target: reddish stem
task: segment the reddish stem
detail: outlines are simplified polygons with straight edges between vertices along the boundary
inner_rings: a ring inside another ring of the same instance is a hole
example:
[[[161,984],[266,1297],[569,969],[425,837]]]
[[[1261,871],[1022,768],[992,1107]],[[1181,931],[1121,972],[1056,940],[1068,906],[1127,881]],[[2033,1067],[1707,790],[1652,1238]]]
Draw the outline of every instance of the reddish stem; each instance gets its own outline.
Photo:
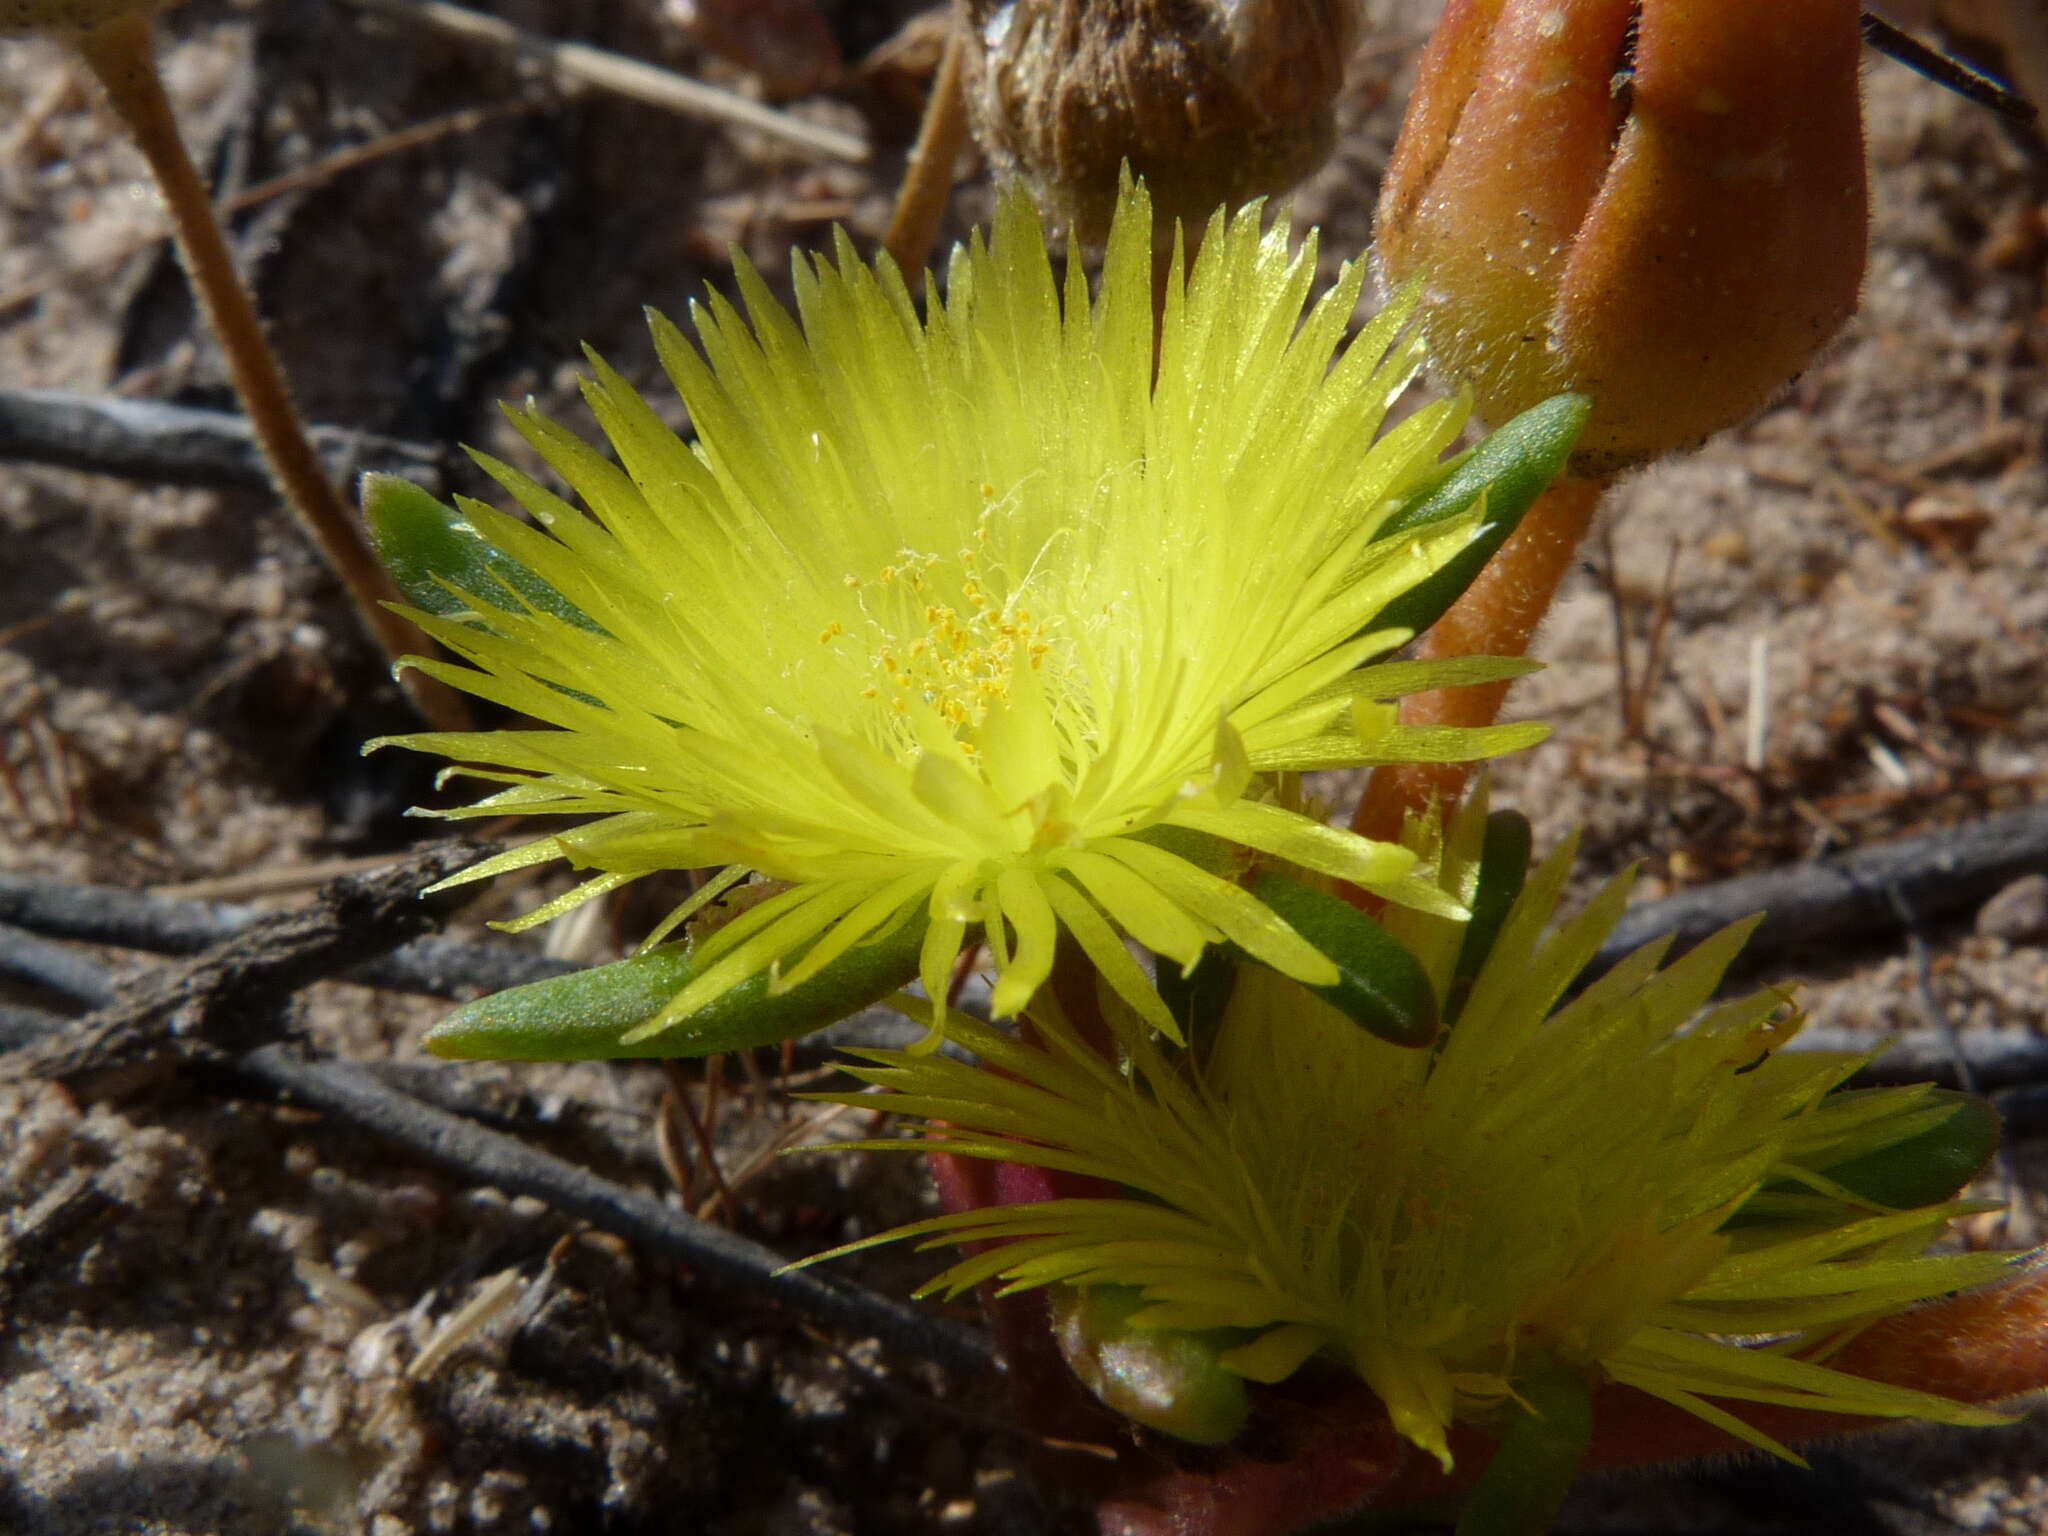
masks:
[[[1556,482],[1528,508],[1520,524],[1476,580],[1423,637],[1417,652],[1424,660],[1479,655],[1518,656],[1525,654],[1551,605],[1608,484],[1607,480],[1566,477]],[[1407,812],[1421,812],[1436,800],[1448,811],[1461,796],[1472,767],[1462,762],[1383,765],[1373,774],[1353,820],[1353,831],[1378,840],[1397,841]],[[1500,683],[1419,693],[1404,701],[1401,720],[1408,725],[1479,727],[1495,722],[1511,684]]]

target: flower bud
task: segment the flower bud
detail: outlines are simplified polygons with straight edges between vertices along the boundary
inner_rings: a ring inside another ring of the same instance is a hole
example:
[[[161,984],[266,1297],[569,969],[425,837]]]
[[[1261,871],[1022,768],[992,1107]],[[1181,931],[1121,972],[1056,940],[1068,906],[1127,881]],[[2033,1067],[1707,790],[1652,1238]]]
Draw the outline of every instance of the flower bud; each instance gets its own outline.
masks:
[[[1219,1363],[1230,1342],[1217,1331],[1195,1332],[1134,1326],[1130,1320],[1146,1308],[1140,1288],[1116,1285],[1062,1286],[1051,1293],[1054,1339],[1067,1364],[1098,1399],[1119,1414],[1162,1433],[1199,1445],[1222,1445],[1236,1436],[1249,1418],[1249,1401],[1245,1380]]]
[[[160,8],[166,0],[0,0],[0,36],[39,33],[67,36],[81,35],[126,16],[148,16]]]
[[[1827,344],[1857,305],[1869,219],[1858,85],[1859,12],[1853,0],[1451,0],[1432,40],[1379,202],[1377,241],[1388,279],[1424,281],[1423,324],[1440,371],[1473,389],[1480,413],[1495,423],[1561,391],[1584,392],[1595,404],[1572,465],[1581,474],[1607,473],[1685,447],[1756,413]]]
[[[1148,182],[1162,234],[1177,220],[1199,229],[1215,210],[1286,189],[1326,159],[1334,138],[1334,105],[1354,33],[1352,0],[960,0],[967,102],[975,134],[999,172],[1023,179],[1042,208],[1084,241],[1106,236],[1124,163]]]

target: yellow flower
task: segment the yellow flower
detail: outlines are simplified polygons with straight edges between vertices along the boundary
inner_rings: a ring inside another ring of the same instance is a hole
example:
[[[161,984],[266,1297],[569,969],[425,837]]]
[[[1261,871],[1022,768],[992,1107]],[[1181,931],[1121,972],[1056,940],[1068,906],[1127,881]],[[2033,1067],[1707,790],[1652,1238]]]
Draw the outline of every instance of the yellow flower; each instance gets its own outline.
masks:
[[[1155,359],[1150,212],[1142,189],[1126,190],[1095,297],[1077,261],[1057,280],[1034,212],[1012,197],[919,312],[892,268],[869,268],[842,238],[834,257],[797,261],[794,320],[743,265],[744,317],[716,296],[693,312],[698,346],[657,316],[654,342],[698,435],[685,443],[602,361],[585,395],[619,463],[529,409],[513,419],[584,503],[580,510],[507,465],[483,465],[545,528],[466,502],[467,531],[553,591],[541,604],[471,590],[468,611],[415,617],[469,665],[414,664],[550,728],[399,738],[511,786],[454,815],[578,815],[597,819],[466,871],[465,879],[558,857],[601,873],[533,921],[655,869],[725,866],[787,884],[700,943],[695,977],[632,1041],[665,1029],[754,975],[795,986],[853,948],[925,919],[919,974],[934,997],[976,923],[997,964],[996,1010],[1016,1012],[1045,980],[1063,930],[1143,1017],[1172,1025],[1123,936],[1184,967],[1222,938],[1309,984],[1335,980],[1332,962],[1233,882],[1145,838],[1150,828],[1187,828],[1437,910],[1455,911],[1408,850],[1341,832],[1275,802],[1267,775],[1348,764],[1484,756],[1541,739],[1541,727],[1425,732],[1401,728],[1388,698],[1522,670],[1521,662],[1364,665],[1410,638],[1377,616],[1474,542],[1480,510],[1375,541],[1389,517],[1438,470],[1466,415],[1461,402],[1431,404],[1382,434],[1383,417],[1421,362],[1404,297],[1343,344],[1362,279],[1354,267],[1313,304],[1314,250],[1248,212],[1213,224],[1190,270],[1167,277]]]
[[[1932,1088],[1831,1094],[1864,1057],[1776,1051],[1798,1026],[1774,992],[1706,1006],[1750,925],[1737,925],[1661,969],[1664,942],[1638,952],[1566,1003],[1559,1000],[1621,913],[1629,881],[1616,880],[1578,917],[1546,933],[1573,858],[1568,846],[1532,873],[1439,1049],[1418,1051],[1380,1041],[1274,972],[1241,967],[1213,1037],[1194,1051],[1174,1050],[1125,1020],[1123,1062],[1111,1062],[1078,1040],[1047,998],[1032,1006],[1035,1040],[964,1022],[953,1035],[995,1071],[940,1057],[869,1051],[856,1076],[891,1089],[896,1112],[937,1121],[925,1144],[1112,1182],[1130,1195],[984,1207],[899,1229],[936,1245],[1006,1239],[944,1271],[924,1291],[956,1294],[977,1284],[1133,1288],[1143,1303],[1120,1328],[1211,1340],[1225,1371],[1275,1382],[1315,1357],[1353,1369],[1383,1402],[1396,1430],[1449,1465],[1447,1431],[1454,1420],[1497,1425],[1523,1371],[1544,1363],[1655,1394],[1769,1450],[1783,1448],[1707,1399],[1779,1403],[1848,1414],[1999,1423],[1996,1413],[1832,1370],[1816,1356],[1871,1318],[2001,1273],[2010,1256],[1925,1251],[1967,1201],[1891,1209],[1827,1173],[1922,1134],[1956,1110]],[[1444,866],[1452,889],[1471,872],[1469,815]]]

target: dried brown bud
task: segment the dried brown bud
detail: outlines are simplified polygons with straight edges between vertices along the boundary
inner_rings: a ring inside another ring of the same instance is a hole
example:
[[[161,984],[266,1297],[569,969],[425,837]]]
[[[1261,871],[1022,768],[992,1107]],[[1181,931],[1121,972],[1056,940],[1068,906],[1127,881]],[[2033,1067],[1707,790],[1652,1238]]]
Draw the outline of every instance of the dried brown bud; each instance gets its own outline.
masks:
[[[964,42],[966,91],[974,133],[1000,173],[1024,179],[1042,208],[1086,241],[1106,235],[1123,164],[1148,181],[1160,231],[1170,232],[1176,219],[1199,227],[1217,209],[1287,188],[1326,159],[1334,138],[1334,105],[1354,36],[1354,0],[956,0]]]
[[[127,16],[147,16],[162,7],[166,0],[0,0],[0,35],[43,33],[65,36],[80,35]]]

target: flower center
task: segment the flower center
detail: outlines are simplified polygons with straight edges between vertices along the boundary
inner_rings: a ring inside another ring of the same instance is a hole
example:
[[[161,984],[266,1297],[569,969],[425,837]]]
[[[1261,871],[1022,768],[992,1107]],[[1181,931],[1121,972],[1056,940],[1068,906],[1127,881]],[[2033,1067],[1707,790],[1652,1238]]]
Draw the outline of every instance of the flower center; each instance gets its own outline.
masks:
[[[1046,623],[1022,603],[1020,595],[986,557],[987,519],[985,515],[971,543],[950,557],[907,550],[872,576],[845,578],[855,597],[864,638],[836,621],[819,636],[825,644],[867,642],[866,679],[859,693],[883,711],[883,733],[913,747],[906,720],[914,700],[924,702],[945,720],[971,754],[973,738],[994,703],[1009,696],[1019,669],[1042,670],[1055,643]]]

